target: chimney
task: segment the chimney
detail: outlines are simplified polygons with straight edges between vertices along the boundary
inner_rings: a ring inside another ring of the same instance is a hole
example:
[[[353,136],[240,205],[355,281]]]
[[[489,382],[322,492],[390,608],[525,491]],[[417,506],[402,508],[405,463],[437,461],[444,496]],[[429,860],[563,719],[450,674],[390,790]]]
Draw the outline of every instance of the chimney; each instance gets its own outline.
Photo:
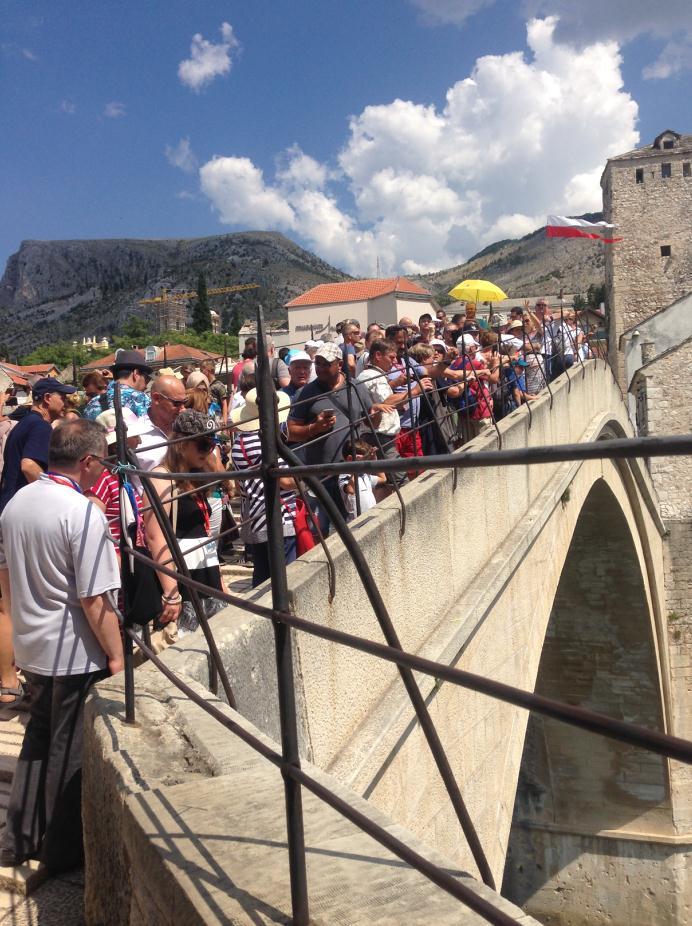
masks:
[[[642,361],[642,365],[647,363],[654,359],[656,355],[655,342],[651,341],[645,341],[640,344],[641,355]]]

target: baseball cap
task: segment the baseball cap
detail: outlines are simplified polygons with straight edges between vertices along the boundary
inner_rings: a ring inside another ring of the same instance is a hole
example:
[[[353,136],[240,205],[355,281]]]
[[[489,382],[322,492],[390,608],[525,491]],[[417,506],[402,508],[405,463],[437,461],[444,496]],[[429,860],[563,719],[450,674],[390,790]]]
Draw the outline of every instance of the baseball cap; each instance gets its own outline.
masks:
[[[295,361],[305,361],[312,362],[310,356],[306,351],[299,350],[295,350],[290,352],[289,365]]]
[[[480,347],[479,343],[471,334],[467,333],[468,334],[464,334],[457,339],[456,344],[457,348],[461,348],[463,347],[467,348],[473,346]]]
[[[331,342],[327,342],[317,351],[316,358],[319,357],[331,363],[337,360],[342,360],[342,351],[338,345]]]
[[[75,393],[77,391],[76,387],[65,384],[56,379],[48,377],[44,377],[37,380],[31,387],[32,395],[34,399],[39,399],[49,393],[55,392],[67,395]]]
[[[209,390],[209,382],[205,374],[200,371],[194,371],[187,377],[185,385],[187,389],[194,389],[204,385]]]
[[[320,339],[308,339],[305,344],[305,349],[318,349],[323,346],[325,342]]]
[[[508,326],[507,330],[510,331],[523,328],[523,324],[522,321],[517,319],[511,322]]]
[[[147,418],[140,418],[129,408],[123,406],[122,411],[123,420],[128,437],[138,436],[146,432],[149,427]],[[114,409],[107,409],[98,415],[95,420],[99,424],[106,429],[106,440],[109,445],[116,442],[117,438],[116,429],[116,413]]]

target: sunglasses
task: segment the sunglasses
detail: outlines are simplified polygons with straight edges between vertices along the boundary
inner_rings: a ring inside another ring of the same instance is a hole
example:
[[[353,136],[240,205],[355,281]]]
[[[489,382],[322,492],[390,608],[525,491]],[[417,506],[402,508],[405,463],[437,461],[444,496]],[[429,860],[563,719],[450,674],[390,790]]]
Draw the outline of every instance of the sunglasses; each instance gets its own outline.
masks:
[[[162,393],[154,393],[164,399],[165,399],[173,405],[174,407],[181,408],[184,406],[187,400],[185,399],[177,400],[173,399],[166,395]]]

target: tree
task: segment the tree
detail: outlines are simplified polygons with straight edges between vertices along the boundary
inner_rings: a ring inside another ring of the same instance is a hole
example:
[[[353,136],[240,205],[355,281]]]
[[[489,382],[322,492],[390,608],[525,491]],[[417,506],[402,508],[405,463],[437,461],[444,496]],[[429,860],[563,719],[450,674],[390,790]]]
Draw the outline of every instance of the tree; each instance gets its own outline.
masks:
[[[201,334],[206,331],[212,331],[212,325],[211,316],[207,294],[207,287],[204,273],[200,271],[198,279],[197,290],[197,299],[194,301],[191,326],[194,331]]]
[[[229,335],[237,337],[238,334],[242,325],[239,308],[236,305],[233,309],[225,329]]]
[[[133,343],[141,344],[146,341],[151,333],[151,328],[150,324],[138,316],[131,314],[121,328],[121,336],[129,340]]]

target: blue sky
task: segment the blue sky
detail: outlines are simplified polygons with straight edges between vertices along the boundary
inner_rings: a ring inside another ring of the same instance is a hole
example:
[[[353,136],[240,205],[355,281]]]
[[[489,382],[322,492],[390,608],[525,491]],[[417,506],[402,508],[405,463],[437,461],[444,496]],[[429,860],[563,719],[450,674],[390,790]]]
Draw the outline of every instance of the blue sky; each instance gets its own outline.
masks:
[[[180,0],[140,2],[4,0],[0,56],[4,137],[2,264],[24,238],[187,237],[256,228],[278,229],[337,266],[358,275],[373,275],[377,258],[385,272],[411,272],[452,265],[497,238],[523,234],[542,223],[547,212],[573,213],[599,207],[598,176],[606,157],[649,141],[664,128],[692,132],[692,2],[673,0],[653,11],[641,0],[516,0],[327,0],[231,2]]]

